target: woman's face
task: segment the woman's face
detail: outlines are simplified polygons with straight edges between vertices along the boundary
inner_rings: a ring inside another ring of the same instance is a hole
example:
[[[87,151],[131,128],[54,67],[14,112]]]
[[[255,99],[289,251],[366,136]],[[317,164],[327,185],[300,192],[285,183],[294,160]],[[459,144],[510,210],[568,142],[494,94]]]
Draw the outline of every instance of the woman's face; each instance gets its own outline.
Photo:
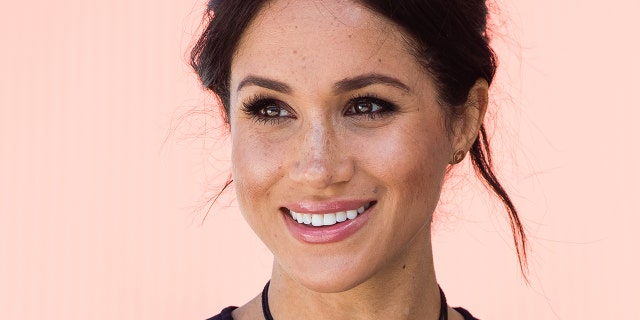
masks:
[[[282,1],[267,4],[243,35],[232,63],[230,96],[233,176],[241,212],[256,233],[275,255],[275,267],[308,288],[324,292],[338,292],[350,289],[394,268],[405,265],[430,253],[430,221],[438,200],[446,167],[451,157],[455,137],[446,131],[444,110],[437,102],[433,80],[411,53],[402,33],[391,23],[366,8],[349,1]]]

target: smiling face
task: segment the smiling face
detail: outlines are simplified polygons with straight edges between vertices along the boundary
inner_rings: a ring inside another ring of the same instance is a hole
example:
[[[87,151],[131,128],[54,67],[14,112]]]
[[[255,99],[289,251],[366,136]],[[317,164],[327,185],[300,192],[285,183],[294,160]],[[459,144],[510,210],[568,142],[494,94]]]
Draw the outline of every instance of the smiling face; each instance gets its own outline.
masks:
[[[445,113],[438,103],[434,81],[411,53],[402,33],[392,23],[360,5],[347,1],[275,1],[263,9],[243,35],[232,63],[230,106],[233,176],[241,212],[255,232],[273,253],[277,270],[306,287],[320,292],[342,292],[397,267],[426,259],[430,253],[430,221],[438,200],[446,168],[458,139],[445,128]]]

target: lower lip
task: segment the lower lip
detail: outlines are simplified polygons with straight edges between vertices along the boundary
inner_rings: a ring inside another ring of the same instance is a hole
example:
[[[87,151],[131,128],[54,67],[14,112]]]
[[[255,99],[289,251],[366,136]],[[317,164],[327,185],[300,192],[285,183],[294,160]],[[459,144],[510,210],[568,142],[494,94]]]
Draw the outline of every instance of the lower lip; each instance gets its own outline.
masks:
[[[283,213],[283,217],[288,228],[293,237],[303,242],[317,244],[339,242],[349,237],[354,234],[364,226],[370,217],[370,211],[376,207],[375,205],[358,215],[355,219],[346,221],[329,226],[316,227],[310,226],[312,225],[301,224],[291,218],[291,216],[287,213]]]

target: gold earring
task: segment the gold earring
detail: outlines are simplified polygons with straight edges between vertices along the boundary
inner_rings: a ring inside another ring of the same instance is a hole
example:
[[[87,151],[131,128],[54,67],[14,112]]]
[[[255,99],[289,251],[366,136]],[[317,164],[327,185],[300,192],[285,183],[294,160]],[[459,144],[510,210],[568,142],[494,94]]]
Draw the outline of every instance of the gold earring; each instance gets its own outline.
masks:
[[[461,162],[464,158],[466,154],[467,153],[463,150],[459,150],[454,153],[452,162],[449,164],[457,164]]]

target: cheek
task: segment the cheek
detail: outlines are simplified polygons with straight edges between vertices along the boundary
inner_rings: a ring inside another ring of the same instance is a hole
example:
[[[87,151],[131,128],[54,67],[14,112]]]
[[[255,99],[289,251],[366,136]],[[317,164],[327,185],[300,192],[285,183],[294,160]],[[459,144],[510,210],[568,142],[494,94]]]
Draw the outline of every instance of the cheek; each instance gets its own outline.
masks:
[[[444,131],[439,129],[439,126],[430,126],[423,124],[397,126],[395,131],[387,131],[358,143],[367,147],[360,150],[362,154],[363,168],[369,168],[374,176],[378,178],[382,184],[388,185],[387,191],[392,194],[392,199],[426,205],[432,207],[439,197],[441,187],[449,157],[448,155],[449,143]],[[397,203],[397,205],[404,206],[405,204]]]
[[[269,188],[273,186],[282,176],[282,166],[284,158],[287,154],[283,145],[275,142],[270,142],[257,132],[253,132],[240,125],[232,131],[232,172],[238,201],[241,211],[250,223],[256,217],[252,217],[252,213],[260,211],[260,206],[267,203],[270,196]]]

